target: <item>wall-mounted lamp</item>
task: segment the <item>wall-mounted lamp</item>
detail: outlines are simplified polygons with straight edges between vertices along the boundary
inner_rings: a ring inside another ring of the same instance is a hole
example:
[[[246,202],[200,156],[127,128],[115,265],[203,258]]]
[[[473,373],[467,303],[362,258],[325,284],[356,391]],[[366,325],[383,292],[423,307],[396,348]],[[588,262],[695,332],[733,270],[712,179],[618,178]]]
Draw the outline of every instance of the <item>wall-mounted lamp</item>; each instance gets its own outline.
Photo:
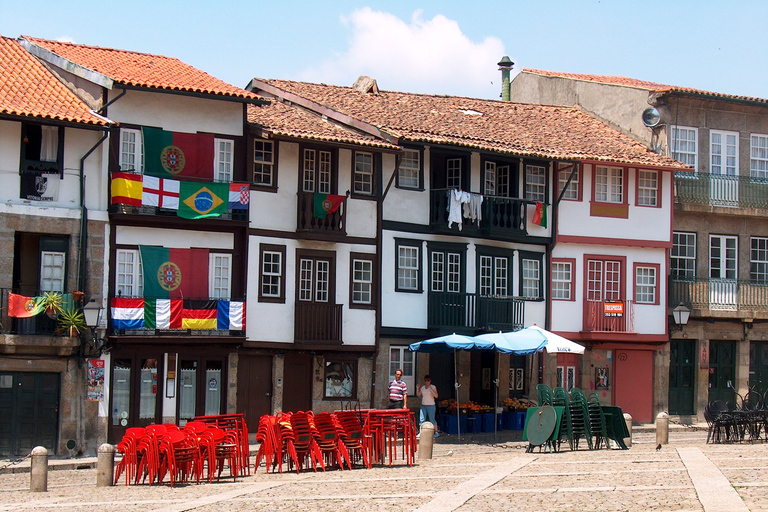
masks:
[[[82,310],[85,322],[90,331],[90,337],[86,337],[81,344],[81,349],[83,357],[100,357],[105,345],[106,341],[98,336],[97,332],[100,322],[103,309],[100,304],[94,301],[91,301],[84,305]]]
[[[689,308],[682,303],[681,303],[672,310],[672,314],[674,322],[677,325],[679,330],[682,331],[684,326],[688,323],[691,311]]]

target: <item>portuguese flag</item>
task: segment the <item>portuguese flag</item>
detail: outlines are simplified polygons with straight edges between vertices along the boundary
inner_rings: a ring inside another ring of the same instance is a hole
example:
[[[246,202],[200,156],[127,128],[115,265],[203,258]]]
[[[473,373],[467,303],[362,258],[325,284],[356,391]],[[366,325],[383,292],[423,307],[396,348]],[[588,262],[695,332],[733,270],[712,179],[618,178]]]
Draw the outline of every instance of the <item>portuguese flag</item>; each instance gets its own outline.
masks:
[[[330,194],[314,193],[314,206],[313,213],[316,218],[325,218],[327,214],[336,212],[347,196]]]
[[[209,297],[208,288],[209,249],[179,249],[150,246],[139,246],[140,250],[144,280],[144,298],[205,298]]]
[[[11,317],[22,318],[26,318],[34,316],[44,311],[42,304],[41,306],[42,297],[28,297],[8,292],[8,315]]]
[[[533,215],[532,221],[534,225],[535,224],[545,228],[547,227],[547,205],[537,201],[535,211]]]
[[[185,177],[192,177],[212,181],[214,166],[214,136],[210,134],[204,134],[173,132],[155,128],[142,127],[145,159],[144,168],[144,174],[162,178]]]

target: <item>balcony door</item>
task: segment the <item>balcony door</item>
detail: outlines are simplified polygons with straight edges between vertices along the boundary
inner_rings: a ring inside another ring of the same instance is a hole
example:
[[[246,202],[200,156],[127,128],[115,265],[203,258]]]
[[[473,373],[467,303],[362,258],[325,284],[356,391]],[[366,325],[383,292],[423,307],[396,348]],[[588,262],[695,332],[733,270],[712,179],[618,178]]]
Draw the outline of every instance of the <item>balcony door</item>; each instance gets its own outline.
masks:
[[[156,423],[162,423],[161,405],[164,387],[163,377],[163,351],[137,350],[134,354],[128,353],[112,352],[112,375],[110,381],[111,391],[110,396],[109,439],[111,443],[115,443],[121,439],[128,427],[142,427]]]
[[[737,310],[737,236],[710,235],[709,258],[709,295],[710,309],[723,310]]]
[[[212,359],[201,357],[180,356],[177,379],[178,383],[177,415],[179,424],[183,425],[195,417],[204,415],[208,416],[221,414],[225,412],[226,397],[225,392],[226,388],[225,383],[226,376],[224,360],[219,358]]]
[[[624,300],[623,261],[615,259],[589,258],[586,262],[586,295],[584,320],[585,324],[585,330],[596,331],[625,331],[627,308],[620,312],[609,312],[605,305],[608,302],[616,302]]]
[[[738,133],[710,130],[710,197],[712,205],[727,206],[738,206],[739,196],[738,165]]]
[[[295,337],[297,341],[340,341],[340,322],[335,301],[335,257],[334,253],[306,252],[301,251],[297,255],[298,262],[297,269],[297,281],[296,328]]]
[[[429,244],[430,275],[429,282],[429,306],[430,325],[446,327],[466,327],[474,325],[474,305],[469,303],[465,291],[463,275],[464,262],[463,253],[452,248],[439,244]]]

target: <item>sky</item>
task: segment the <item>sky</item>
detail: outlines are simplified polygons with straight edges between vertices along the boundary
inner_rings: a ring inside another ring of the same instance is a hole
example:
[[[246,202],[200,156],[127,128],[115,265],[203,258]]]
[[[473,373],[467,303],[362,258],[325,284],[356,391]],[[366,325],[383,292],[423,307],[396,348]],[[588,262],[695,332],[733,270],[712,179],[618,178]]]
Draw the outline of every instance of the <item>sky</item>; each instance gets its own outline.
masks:
[[[350,86],[360,74],[375,77],[380,89],[498,99],[502,80],[497,64],[505,54],[515,62],[515,70],[530,68],[562,72],[615,75],[722,93],[768,98],[768,67],[763,60],[768,53],[768,2],[761,0],[559,0],[427,1],[401,0],[375,1],[264,1],[132,0],[128,2],[37,0],[30,2],[0,0],[0,35],[13,38],[23,35],[175,57],[231,84],[244,88],[252,77],[298,80]]]

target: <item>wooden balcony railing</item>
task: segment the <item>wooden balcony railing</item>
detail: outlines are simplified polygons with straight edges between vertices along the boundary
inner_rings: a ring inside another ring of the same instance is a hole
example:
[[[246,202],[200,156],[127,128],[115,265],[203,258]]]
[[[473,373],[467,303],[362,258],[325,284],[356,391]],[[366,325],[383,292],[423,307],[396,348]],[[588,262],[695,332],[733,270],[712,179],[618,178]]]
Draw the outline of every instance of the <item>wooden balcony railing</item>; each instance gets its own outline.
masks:
[[[634,305],[633,301],[624,299],[616,301],[606,301],[586,300],[584,304],[583,330],[594,332],[609,332],[630,333],[634,333]]]
[[[297,302],[295,309],[295,328],[294,337],[296,342],[303,343],[323,343],[338,344],[342,343],[342,304]]]
[[[526,206],[533,203],[524,199],[488,196],[484,198],[481,208],[482,220],[478,223],[464,219],[461,234],[467,236],[488,236],[501,239],[518,239],[527,236],[527,210]],[[448,211],[450,190],[442,189],[433,189],[430,193],[430,228],[433,233],[459,233],[456,227],[448,228]]]
[[[678,173],[675,177],[675,200],[679,203],[691,203],[718,206],[749,208],[768,208],[768,179],[748,176],[731,176],[703,173]]]
[[[523,323],[525,301],[518,297],[492,297],[480,296],[474,293],[440,293],[430,292],[428,300],[428,325],[429,329],[464,331],[484,330],[489,331],[508,331],[522,329]]]
[[[669,302],[671,308],[681,303],[691,308],[700,309],[728,311],[748,310],[768,312],[768,282],[759,282],[746,280],[703,278],[689,278],[672,277],[670,281]]]
[[[314,216],[314,204],[315,194],[308,192],[299,192],[297,200],[298,209],[297,216],[297,231],[346,235],[346,229],[345,217],[347,202],[346,198],[335,212],[327,214],[323,219]]]

